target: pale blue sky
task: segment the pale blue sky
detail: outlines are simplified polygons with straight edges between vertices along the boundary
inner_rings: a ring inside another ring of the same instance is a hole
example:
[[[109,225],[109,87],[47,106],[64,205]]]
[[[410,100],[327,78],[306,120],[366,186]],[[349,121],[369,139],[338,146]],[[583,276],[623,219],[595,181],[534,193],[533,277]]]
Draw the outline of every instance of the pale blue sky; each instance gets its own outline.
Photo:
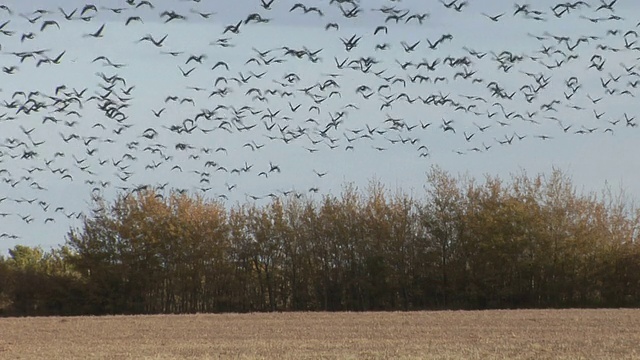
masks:
[[[638,92],[640,45],[637,38],[640,2],[620,0],[610,9],[595,10],[604,3],[592,0],[557,17],[551,12],[557,1],[537,1],[528,7],[529,15],[517,14],[514,1],[471,1],[458,12],[439,1],[360,1],[357,18],[343,17],[355,6],[345,2],[305,1],[306,6],[316,6],[324,15],[292,8],[298,1],[274,0],[271,11],[262,8],[259,1],[154,1],[154,8],[132,6],[123,1],[109,1],[111,9],[123,8],[119,14],[101,5],[79,17],[86,1],[57,1],[4,2],[12,13],[0,9],[0,90],[0,199],[0,233],[8,234],[0,240],[1,250],[19,244],[51,246],[62,243],[69,227],[79,225],[72,215],[86,210],[92,187],[100,187],[108,199],[123,189],[150,183],[196,191],[232,204],[287,191],[309,194],[309,188],[319,188],[318,194],[338,194],[344,183],[352,182],[363,189],[373,179],[421,197],[426,173],[435,164],[455,174],[510,176],[523,170],[532,175],[558,167],[571,175],[579,191],[600,191],[608,184],[636,199],[640,194],[637,147],[639,112]],[[108,93],[98,73],[121,76],[108,98],[125,105],[121,121],[107,117],[93,96]],[[337,68],[336,62],[369,58],[376,61],[369,70]],[[243,23],[238,34],[222,31],[253,13],[271,20],[267,23]],[[507,51],[523,59],[499,67],[498,55]],[[140,39],[149,34],[156,40],[168,35],[160,48]],[[445,97],[460,105],[424,103],[418,98],[439,100]],[[403,16],[397,23],[378,9],[386,7]],[[350,52],[342,43],[353,36],[362,38]],[[492,96],[493,81],[512,99]],[[443,64],[446,58],[470,60],[467,66]],[[165,23],[164,10],[187,17]],[[386,96],[395,99],[404,92],[414,103],[401,98],[382,108]],[[18,91],[34,93],[26,106],[33,111],[16,111],[28,99]],[[453,36],[432,49],[427,46],[446,34]],[[185,125],[195,130],[178,134],[168,129]],[[235,119],[231,108],[252,107]],[[38,59],[55,58],[63,53],[59,63],[38,63]],[[438,60],[434,71],[416,64]],[[415,75],[430,77],[430,82],[410,82]],[[164,102],[171,94],[190,102]],[[300,52],[301,58],[285,54],[284,47]],[[332,78],[340,87],[319,88]],[[443,121],[450,121],[456,132],[444,131]],[[86,36],[105,25],[100,38]],[[143,136],[149,127],[158,132],[152,139]],[[227,86],[227,96],[208,95]],[[210,119],[196,115],[218,108]],[[106,66],[100,55],[123,67]],[[339,23],[339,29],[324,30],[328,23]],[[187,59],[205,54],[201,64]],[[429,14],[421,24],[413,16],[422,14]],[[224,60],[230,68],[211,69]],[[56,103],[56,98],[69,103],[64,110]],[[188,144],[193,149],[176,150],[178,144]],[[66,142],[61,138],[74,134],[80,137]],[[134,15],[143,20],[124,25]],[[42,26],[47,19],[57,21],[57,25]],[[262,59],[255,50],[271,51]],[[38,9],[50,10],[36,20]],[[20,57],[42,49],[42,55]],[[256,74],[245,83],[234,80]],[[77,12],[66,21],[59,7],[67,14]],[[386,24],[388,33],[373,31]],[[253,99],[258,93],[257,88],[267,100]],[[69,100],[85,89],[79,101]],[[495,23],[488,17],[504,13]],[[332,117],[342,122],[330,127]],[[457,73],[475,73],[465,79]],[[481,58],[469,52],[488,53]],[[418,43],[413,51],[403,48]],[[152,113],[165,108],[158,118]],[[306,95],[301,89],[315,87]],[[389,49],[375,50],[384,43]],[[282,172],[270,171],[275,164]],[[52,115],[58,122],[43,119]],[[197,13],[211,13],[206,19]]]

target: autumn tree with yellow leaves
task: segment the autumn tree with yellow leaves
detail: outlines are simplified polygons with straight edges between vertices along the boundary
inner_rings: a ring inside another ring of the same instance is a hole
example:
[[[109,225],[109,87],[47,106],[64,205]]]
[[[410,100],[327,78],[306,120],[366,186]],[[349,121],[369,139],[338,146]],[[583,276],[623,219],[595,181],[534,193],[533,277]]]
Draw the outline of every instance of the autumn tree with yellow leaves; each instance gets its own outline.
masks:
[[[0,312],[11,315],[84,314],[134,314],[268,311],[354,311],[385,310],[640,306],[640,212],[622,196],[577,193],[569,177],[557,170],[548,175],[516,174],[508,181],[488,176],[480,180],[462,176],[455,177],[436,167],[427,176],[423,196],[410,196],[400,191],[391,192],[375,181],[362,190],[348,183],[339,195],[326,195],[320,199],[291,196],[271,199],[267,204],[245,203],[228,208],[219,202],[178,192],[163,195],[151,189],[122,194],[111,203],[97,196],[81,227],[70,230],[65,246],[49,251],[17,245],[0,263]]]

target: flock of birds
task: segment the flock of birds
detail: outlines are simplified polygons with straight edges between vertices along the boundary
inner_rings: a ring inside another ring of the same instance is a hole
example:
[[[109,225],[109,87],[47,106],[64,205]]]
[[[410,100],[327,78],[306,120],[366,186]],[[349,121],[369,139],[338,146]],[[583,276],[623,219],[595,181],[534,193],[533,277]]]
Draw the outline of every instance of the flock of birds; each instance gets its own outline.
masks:
[[[125,0],[96,3],[44,2],[41,9],[36,2],[0,6],[0,238],[20,239],[19,230],[30,224],[69,224],[81,217],[91,193],[136,192],[153,186],[161,192],[173,188],[218,199],[254,201],[282,196],[310,196],[327,191],[325,179],[342,180],[345,171],[357,171],[364,158],[382,170],[387,166],[381,159],[418,164],[428,170],[433,155],[444,152],[470,156],[506,150],[520,142],[552,140],[567,136],[610,136],[637,128],[638,121],[632,107],[640,81],[640,17],[618,11],[618,0],[517,3],[451,0],[425,1],[395,0],[376,1],[332,0],[299,2],[284,0],[246,0],[230,2]]]

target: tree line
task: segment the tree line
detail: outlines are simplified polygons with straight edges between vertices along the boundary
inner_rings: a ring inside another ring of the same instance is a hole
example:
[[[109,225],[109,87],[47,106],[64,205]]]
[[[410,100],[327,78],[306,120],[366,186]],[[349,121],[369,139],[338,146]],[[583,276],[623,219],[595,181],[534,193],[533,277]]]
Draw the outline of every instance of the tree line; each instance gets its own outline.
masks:
[[[570,178],[557,169],[548,175],[515,175],[507,182],[489,175],[481,181],[464,176],[455,177],[435,166],[427,176],[424,194],[417,196],[390,190],[373,181],[364,191],[347,184],[339,195],[327,195],[318,200],[302,196],[274,197],[266,204],[244,203],[228,208],[216,201],[175,191],[165,197],[152,189],[121,194],[111,204],[98,195],[80,227],[71,229],[64,245],[50,251],[18,245],[0,259],[0,315],[154,314],[212,312],[286,311],[339,311],[581,307],[640,307],[640,212],[623,194],[615,196],[609,192],[584,194],[577,192]]]

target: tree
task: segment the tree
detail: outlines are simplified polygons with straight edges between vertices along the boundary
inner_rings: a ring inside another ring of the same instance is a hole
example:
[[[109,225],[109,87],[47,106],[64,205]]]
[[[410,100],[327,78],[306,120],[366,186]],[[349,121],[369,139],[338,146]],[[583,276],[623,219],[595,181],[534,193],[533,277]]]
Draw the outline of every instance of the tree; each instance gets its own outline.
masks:
[[[424,245],[428,254],[433,254],[436,262],[439,274],[436,284],[435,290],[438,306],[445,307],[449,306],[449,300],[451,289],[450,279],[453,269],[450,264],[454,258],[458,243],[461,217],[462,194],[457,180],[438,167],[434,167],[427,175],[427,199],[421,210],[421,221],[424,228],[426,237]]]
[[[319,201],[302,196],[273,197],[266,204],[239,204],[229,209],[204,197],[176,191],[164,196],[149,188],[119,195],[111,204],[98,196],[80,228],[70,230],[66,246],[46,251],[37,247],[15,246],[6,258],[0,257],[0,312],[15,315],[170,313],[309,310],[344,311],[477,308],[567,307],[584,306],[640,306],[640,211],[623,196],[578,194],[569,177],[557,170],[548,175],[528,176],[524,173],[513,175],[509,181],[487,175],[482,182],[466,177],[454,177],[436,166],[427,176],[426,197],[418,200],[399,191],[392,194],[376,181],[363,191],[348,183],[339,196],[326,195]]]

